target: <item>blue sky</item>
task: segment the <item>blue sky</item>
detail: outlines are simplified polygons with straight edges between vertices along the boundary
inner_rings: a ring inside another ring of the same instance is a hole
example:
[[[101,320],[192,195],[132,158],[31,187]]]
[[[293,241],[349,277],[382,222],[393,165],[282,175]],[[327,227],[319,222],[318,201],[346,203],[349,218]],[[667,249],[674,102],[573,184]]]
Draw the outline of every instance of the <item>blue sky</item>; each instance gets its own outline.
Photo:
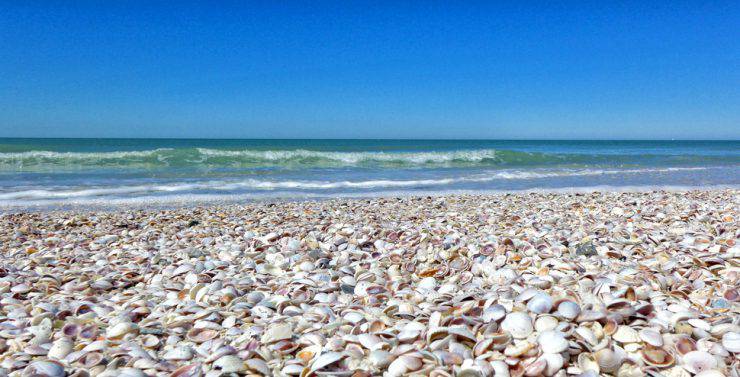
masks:
[[[326,138],[607,138],[740,139],[740,2],[651,2],[557,4],[550,2],[509,3],[413,2],[402,6],[391,2],[185,2],[21,1],[0,3],[0,137],[99,137]]]

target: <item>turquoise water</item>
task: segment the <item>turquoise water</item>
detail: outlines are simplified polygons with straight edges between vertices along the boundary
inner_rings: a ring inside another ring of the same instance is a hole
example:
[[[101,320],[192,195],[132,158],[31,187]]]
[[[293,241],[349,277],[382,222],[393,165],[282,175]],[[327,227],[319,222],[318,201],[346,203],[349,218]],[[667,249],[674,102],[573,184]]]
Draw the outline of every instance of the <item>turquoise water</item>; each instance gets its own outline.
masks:
[[[295,199],[321,197],[533,190],[650,188],[673,187],[735,187],[740,185],[740,141],[483,141],[439,140],[222,140],[172,139],[0,139],[0,206],[20,206],[113,203],[134,203],[211,200],[243,200],[273,198]]]

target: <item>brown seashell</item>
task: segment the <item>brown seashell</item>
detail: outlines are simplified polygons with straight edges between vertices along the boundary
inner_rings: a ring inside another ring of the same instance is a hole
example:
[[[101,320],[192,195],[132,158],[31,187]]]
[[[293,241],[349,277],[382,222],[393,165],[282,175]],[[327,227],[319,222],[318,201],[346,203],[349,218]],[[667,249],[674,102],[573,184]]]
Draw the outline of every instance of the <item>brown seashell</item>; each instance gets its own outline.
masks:
[[[210,329],[201,329],[195,328],[188,331],[187,335],[187,339],[196,343],[202,343],[206,341],[214,339],[218,336],[218,331]]]
[[[675,346],[676,352],[680,355],[684,355],[688,353],[697,349],[696,342],[692,339],[686,336],[683,336],[675,341]]]
[[[672,355],[666,351],[660,348],[656,348],[651,346],[648,346],[642,349],[641,354],[642,359],[646,364],[660,368],[664,368],[673,365],[674,361],[675,361]]]

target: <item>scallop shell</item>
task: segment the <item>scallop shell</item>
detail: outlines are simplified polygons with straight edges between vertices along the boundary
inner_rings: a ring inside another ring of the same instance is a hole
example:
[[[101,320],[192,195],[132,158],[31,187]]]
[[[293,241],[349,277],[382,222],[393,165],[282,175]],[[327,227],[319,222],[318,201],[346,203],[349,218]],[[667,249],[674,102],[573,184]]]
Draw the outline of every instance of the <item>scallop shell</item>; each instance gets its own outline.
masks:
[[[701,372],[711,370],[717,367],[717,361],[714,356],[707,352],[703,351],[691,351],[682,356],[682,366],[688,371],[692,373],[697,374]]]
[[[511,334],[515,339],[523,339],[528,337],[534,330],[530,316],[521,312],[513,312],[508,314],[501,324],[501,329]]]

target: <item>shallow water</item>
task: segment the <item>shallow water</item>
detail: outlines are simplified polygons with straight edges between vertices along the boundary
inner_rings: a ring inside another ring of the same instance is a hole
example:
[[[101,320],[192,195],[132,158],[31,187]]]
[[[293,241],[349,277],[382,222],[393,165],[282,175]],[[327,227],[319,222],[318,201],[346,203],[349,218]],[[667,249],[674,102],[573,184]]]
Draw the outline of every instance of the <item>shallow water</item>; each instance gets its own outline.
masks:
[[[129,204],[177,201],[197,202],[216,199],[243,200],[276,198],[289,199],[323,197],[462,192],[466,193],[532,190],[552,190],[600,188],[618,189],[740,187],[740,141],[479,141],[431,140],[224,140],[166,139],[0,139],[0,207],[11,207],[113,203]]]

